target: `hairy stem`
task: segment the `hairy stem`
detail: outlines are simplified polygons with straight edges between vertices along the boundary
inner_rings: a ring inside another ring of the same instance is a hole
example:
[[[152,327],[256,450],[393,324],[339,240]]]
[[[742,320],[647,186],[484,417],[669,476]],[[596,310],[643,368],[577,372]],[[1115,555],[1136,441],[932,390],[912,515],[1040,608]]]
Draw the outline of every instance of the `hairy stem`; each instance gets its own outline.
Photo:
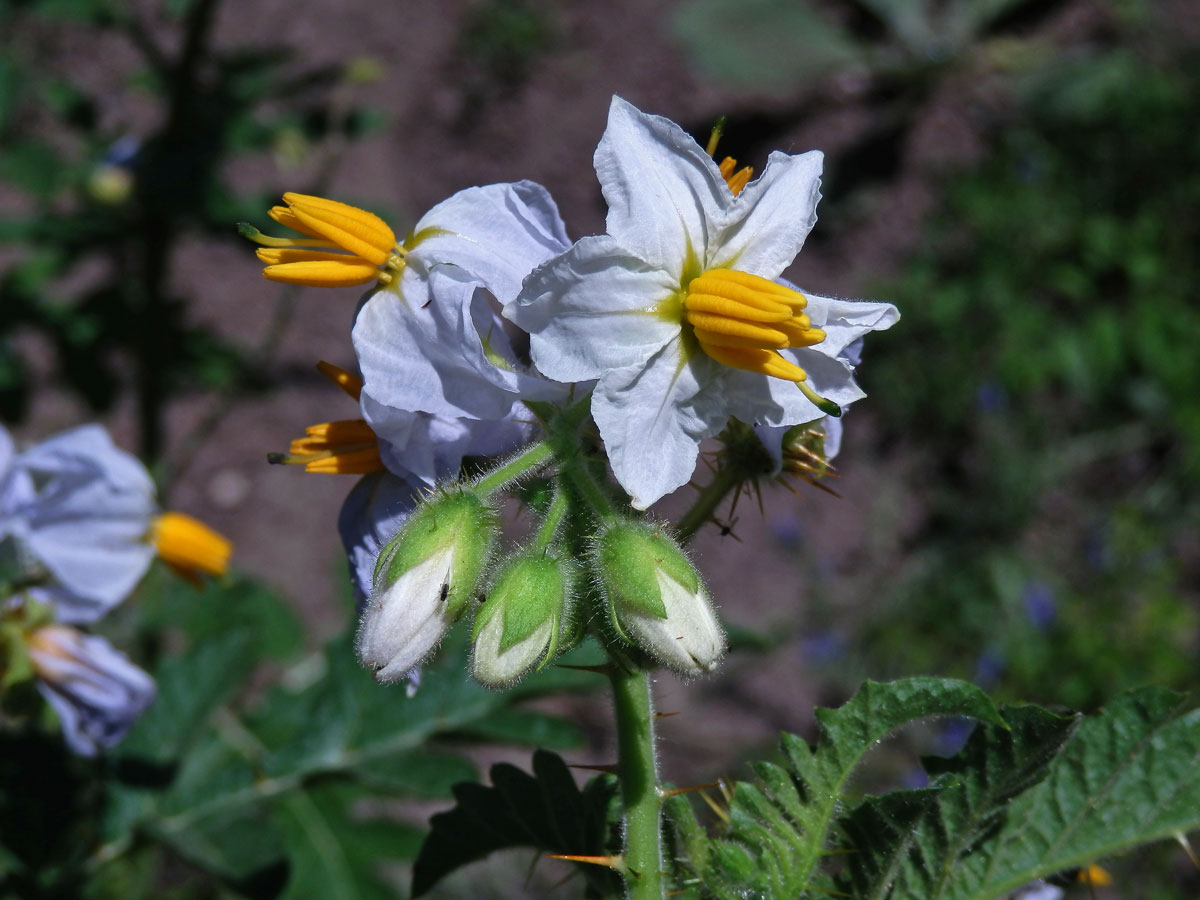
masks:
[[[618,765],[625,819],[623,870],[629,900],[663,900],[660,814],[661,800],[658,790],[649,674],[616,651],[610,654],[609,677],[613,690],[619,749]]]
[[[474,485],[476,491],[484,497],[505,487],[510,483],[545,464],[554,455],[551,448],[546,442],[539,442],[530,446],[511,459],[483,475]]]

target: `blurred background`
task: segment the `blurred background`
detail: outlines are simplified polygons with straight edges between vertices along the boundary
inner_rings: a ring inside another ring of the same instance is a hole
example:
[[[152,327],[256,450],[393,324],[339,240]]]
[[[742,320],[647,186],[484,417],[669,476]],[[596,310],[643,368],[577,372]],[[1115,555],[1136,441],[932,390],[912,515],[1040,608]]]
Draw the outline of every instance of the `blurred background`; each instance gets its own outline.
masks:
[[[665,774],[682,784],[707,780],[770,748],[779,729],[809,733],[813,703],[840,704],[861,680],[920,673],[967,677],[1003,698],[1091,709],[1123,688],[1150,682],[1194,688],[1200,656],[1200,128],[1200,4],[1186,0],[519,0],[298,3],[206,0],[4,0],[0,23],[0,417],[28,442],[94,418],[151,466],[171,507],[202,518],[234,539],[240,573],[283,598],[308,626],[311,645],[340,631],[349,618],[335,515],[353,479],[266,465],[265,458],[313,423],[355,416],[353,405],[313,369],[318,358],[352,368],[349,334],[357,293],[285,288],[265,282],[237,221],[267,229],[266,211],[287,190],[331,196],[378,212],[402,234],[432,204],[469,185],[530,178],[550,188],[573,238],[603,230],[605,208],[590,164],[612,93],[679,122],[702,141],[719,115],[729,120],[720,151],[760,170],[770,150],[824,150],[827,167],[818,224],[788,278],[818,293],[889,300],[903,311],[897,327],[869,338],[859,378],[869,396],[850,411],[832,496],[799,481],[745,498],[695,545],[738,648],[718,677],[685,687],[662,678],[659,706],[686,713],[663,722]],[[1125,867],[1105,896],[1196,897],[1200,883],[1183,854],[1159,851]],[[915,752],[952,750],[963,729],[939,724],[897,748],[892,783],[902,783]],[[609,712],[591,699],[573,699],[567,712],[584,718],[585,755],[605,752]],[[669,513],[687,506],[687,488],[662,506]]]

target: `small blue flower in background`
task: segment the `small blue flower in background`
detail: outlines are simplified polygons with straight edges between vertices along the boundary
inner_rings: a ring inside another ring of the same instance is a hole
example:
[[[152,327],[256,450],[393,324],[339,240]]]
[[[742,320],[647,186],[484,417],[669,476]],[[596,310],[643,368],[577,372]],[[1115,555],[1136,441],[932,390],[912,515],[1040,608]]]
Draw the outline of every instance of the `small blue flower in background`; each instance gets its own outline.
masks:
[[[976,392],[976,404],[978,409],[985,414],[995,414],[1003,411],[1008,405],[1008,394],[999,383],[989,380],[981,384]]]
[[[155,698],[154,680],[101,637],[89,635],[65,626],[48,626],[35,631],[27,640],[39,690],[58,715],[68,747],[80,755],[93,756],[119,742]]]
[[[801,646],[806,658],[818,662],[831,662],[844,655],[847,645],[846,639],[840,634],[833,632],[820,632],[805,638],[801,641]]]
[[[1056,604],[1052,588],[1044,582],[1032,581],[1025,586],[1023,598],[1026,615],[1035,628],[1043,630],[1052,625],[1056,617]]]
[[[960,717],[952,719],[942,727],[936,739],[933,749],[933,753],[938,756],[947,757],[953,756],[963,749],[975,728],[975,721],[969,718]]]
[[[995,649],[988,649],[978,658],[974,680],[977,685],[986,689],[995,684],[1003,674],[1006,668],[1006,663],[1002,653]]]

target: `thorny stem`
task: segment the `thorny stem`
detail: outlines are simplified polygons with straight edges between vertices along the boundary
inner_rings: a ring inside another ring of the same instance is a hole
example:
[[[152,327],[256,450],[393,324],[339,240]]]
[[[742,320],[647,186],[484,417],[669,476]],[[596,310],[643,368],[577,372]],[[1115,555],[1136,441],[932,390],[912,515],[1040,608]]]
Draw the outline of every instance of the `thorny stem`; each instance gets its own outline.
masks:
[[[633,663],[618,650],[610,650],[609,677],[613,692],[618,740],[618,771],[625,817],[622,875],[626,879],[628,900],[663,900],[662,857],[660,815],[662,800],[658,789],[649,673]]]
[[[731,491],[744,479],[744,475],[736,468],[723,466],[718,468],[711,482],[701,490],[694,504],[681,518],[676,529],[677,538],[683,543],[687,543],[704,524],[710,520],[717,508],[727,495]]]

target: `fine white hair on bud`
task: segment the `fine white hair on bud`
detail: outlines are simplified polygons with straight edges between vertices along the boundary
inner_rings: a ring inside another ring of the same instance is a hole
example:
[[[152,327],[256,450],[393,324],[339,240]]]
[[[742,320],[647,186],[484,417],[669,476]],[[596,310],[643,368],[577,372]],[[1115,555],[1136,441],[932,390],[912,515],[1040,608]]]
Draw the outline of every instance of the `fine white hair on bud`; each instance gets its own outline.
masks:
[[[661,569],[657,575],[661,601],[666,612],[664,617],[646,613],[636,605],[626,606],[619,611],[620,625],[635,642],[672,670],[687,677],[695,677],[714,671],[726,652],[725,634],[718,621],[709,596],[703,584],[691,589],[677,581]]]
[[[376,679],[386,684],[410,677],[411,670],[430,655],[451,625],[461,616],[481,577],[495,537],[494,512],[480,497],[468,490],[449,488],[419,506],[393,539],[381,550],[374,574],[372,590],[361,617],[356,648],[361,663],[375,670]]]
[[[407,677],[409,672],[433,651],[457,615],[447,602],[454,559],[454,546],[452,545],[403,573],[391,584],[373,591],[364,609],[357,640],[357,650],[360,662],[375,670],[375,678],[382,683],[391,683]]]
[[[592,562],[607,601],[611,623],[618,634],[681,675],[692,678],[714,671],[726,652],[726,640],[704,583],[686,554],[661,526],[628,521],[611,524],[598,536],[592,550]]]

